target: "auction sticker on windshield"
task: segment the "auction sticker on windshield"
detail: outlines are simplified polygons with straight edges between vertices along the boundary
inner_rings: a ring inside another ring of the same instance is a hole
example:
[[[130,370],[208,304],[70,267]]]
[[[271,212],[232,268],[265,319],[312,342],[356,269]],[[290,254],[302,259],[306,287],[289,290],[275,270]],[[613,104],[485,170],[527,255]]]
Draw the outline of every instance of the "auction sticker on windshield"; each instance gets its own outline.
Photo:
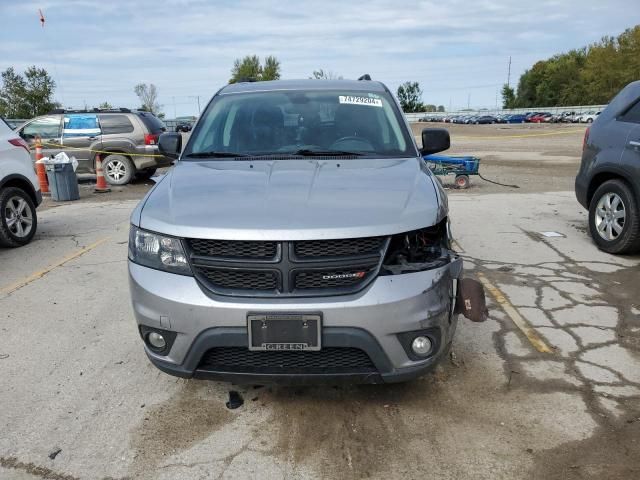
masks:
[[[372,98],[357,96],[344,96],[340,95],[339,98],[339,103],[342,104],[367,105],[370,106],[382,107],[382,100],[378,98]]]

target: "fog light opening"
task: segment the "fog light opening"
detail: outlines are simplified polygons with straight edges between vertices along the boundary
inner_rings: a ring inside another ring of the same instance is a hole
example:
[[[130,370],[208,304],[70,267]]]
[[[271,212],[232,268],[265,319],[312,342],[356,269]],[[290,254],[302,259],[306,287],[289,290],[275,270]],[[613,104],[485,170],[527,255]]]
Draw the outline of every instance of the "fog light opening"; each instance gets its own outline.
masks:
[[[413,352],[417,355],[424,357],[428,356],[431,352],[433,344],[430,338],[426,336],[418,336],[413,339],[411,346]]]
[[[167,344],[165,339],[163,335],[157,332],[153,331],[147,335],[147,341],[152,348],[159,350],[164,350]]]

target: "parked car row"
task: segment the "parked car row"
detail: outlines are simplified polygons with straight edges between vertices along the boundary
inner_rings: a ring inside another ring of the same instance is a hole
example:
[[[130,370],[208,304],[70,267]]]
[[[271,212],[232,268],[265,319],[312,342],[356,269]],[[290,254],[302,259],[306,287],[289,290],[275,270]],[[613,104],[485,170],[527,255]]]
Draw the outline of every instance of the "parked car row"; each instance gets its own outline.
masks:
[[[509,114],[498,114],[494,115],[484,114],[446,115],[426,115],[418,120],[422,122],[437,122],[463,124],[499,124],[528,123],[592,123],[600,113],[599,111],[590,111],[585,113],[565,111],[561,113],[539,112],[533,112]]]

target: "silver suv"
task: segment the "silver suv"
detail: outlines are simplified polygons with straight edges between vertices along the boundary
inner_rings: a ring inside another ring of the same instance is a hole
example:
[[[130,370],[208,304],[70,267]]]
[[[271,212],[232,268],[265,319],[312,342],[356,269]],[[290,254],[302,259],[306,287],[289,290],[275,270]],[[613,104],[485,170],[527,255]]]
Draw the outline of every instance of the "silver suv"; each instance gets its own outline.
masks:
[[[18,127],[17,132],[29,145],[35,156],[35,139],[39,136],[43,143],[43,156],[52,156],[64,150],[69,156],[75,156],[79,163],[77,173],[95,173],[95,152],[102,152],[103,169],[107,182],[113,185],[125,185],[135,178],[149,178],[155,173],[158,167],[170,166],[172,159],[159,154],[157,143],[159,135],[166,131],[165,124],[151,113],[120,108],[107,110],[57,110],[47,115],[37,117]]]
[[[422,134],[423,148],[419,150],[399,107],[389,90],[380,82],[300,80],[233,84],[217,92],[196,124],[182,154],[180,133],[164,133],[159,140],[160,151],[180,160],[138,205],[131,217],[128,266],[133,309],[148,358],[160,369],[175,376],[250,382],[308,382],[320,380],[378,383],[408,380],[429,370],[447,353],[456,330],[457,314],[453,309],[463,261],[451,250],[447,196],[421,157],[450,147],[447,130],[426,128]]]

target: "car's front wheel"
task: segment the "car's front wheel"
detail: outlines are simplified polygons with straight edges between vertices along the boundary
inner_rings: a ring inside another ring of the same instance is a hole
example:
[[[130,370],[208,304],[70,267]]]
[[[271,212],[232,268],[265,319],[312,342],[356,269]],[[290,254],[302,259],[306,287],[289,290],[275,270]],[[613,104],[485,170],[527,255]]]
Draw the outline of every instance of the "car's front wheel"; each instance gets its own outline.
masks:
[[[603,183],[596,191],[590,203],[589,216],[589,228],[591,236],[600,249],[606,252],[614,254],[628,254],[640,249],[640,212],[638,208],[638,200],[629,186],[621,180],[610,180]]]
[[[130,159],[123,155],[117,154],[111,154],[106,157],[103,162],[103,170],[106,181],[112,185],[124,185],[129,183],[133,178],[135,174],[135,168]]]
[[[31,241],[36,232],[37,226],[36,206],[30,196],[24,190],[14,187],[10,187],[0,190],[0,246],[5,247],[17,247],[25,245]]]

